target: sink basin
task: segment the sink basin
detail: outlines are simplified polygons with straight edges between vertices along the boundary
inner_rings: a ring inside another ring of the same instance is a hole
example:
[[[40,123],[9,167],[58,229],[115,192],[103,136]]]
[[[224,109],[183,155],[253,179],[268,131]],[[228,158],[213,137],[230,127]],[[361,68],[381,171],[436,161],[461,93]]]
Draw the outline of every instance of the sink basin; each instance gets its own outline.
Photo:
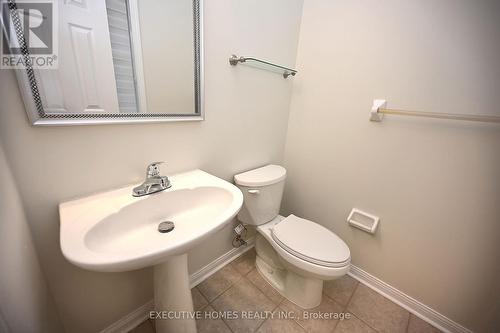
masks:
[[[154,265],[163,261],[170,256],[184,253],[198,244],[211,234],[219,230],[235,216],[241,207],[243,199],[241,191],[234,185],[200,170],[196,170],[169,177],[173,187],[164,191],[141,197],[133,197],[131,193],[134,186],[128,186],[123,188],[60,204],[61,238],[61,246],[64,256],[71,262],[80,267],[97,271],[127,271]],[[169,233],[160,233],[157,226],[164,221],[172,221],[176,227]]]
[[[169,177],[172,187],[164,191],[141,197],[132,197],[133,185],[60,204],[60,243],[63,254],[72,263],[83,268],[96,271],[115,272],[133,270],[155,265],[155,306],[157,311],[170,310],[192,311],[192,304],[189,286],[187,267],[187,252],[205,239],[225,226],[239,211],[243,202],[243,195],[237,187],[226,181],[200,170],[195,170],[178,174]],[[173,332],[177,331],[196,332],[194,322],[181,321],[174,323],[164,320],[157,324],[157,332]],[[161,234],[158,229],[159,224],[166,221],[174,222],[174,230]]]
[[[87,249],[97,254],[93,261],[83,261],[88,268],[110,270],[129,270],[151,265],[163,260],[165,256],[183,253],[189,248],[197,244],[205,237],[218,230],[234,215],[234,211],[238,209],[232,193],[226,189],[214,186],[204,186],[163,192],[127,205],[116,212],[98,217],[99,223],[92,225],[85,233],[84,242],[79,244],[83,248],[81,254]],[[173,221],[175,226],[174,231],[167,233],[160,233],[157,228],[160,221]],[[81,217],[80,221],[95,220],[96,212],[90,211]],[[130,196],[130,190],[121,190],[126,196]]]

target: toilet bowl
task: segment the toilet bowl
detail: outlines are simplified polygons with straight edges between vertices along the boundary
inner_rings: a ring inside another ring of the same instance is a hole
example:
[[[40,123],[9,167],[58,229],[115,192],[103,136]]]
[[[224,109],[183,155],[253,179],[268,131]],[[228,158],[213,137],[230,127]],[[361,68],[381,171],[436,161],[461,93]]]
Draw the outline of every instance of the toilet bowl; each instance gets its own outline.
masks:
[[[287,217],[278,215],[282,197],[286,175],[286,171],[283,167],[276,165],[269,165],[239,174],[234,177],[236,185],[241,189],[244,195],[244,204],[237,217],[243,224],[255,226],[258,232],[255,245],[256,251],[256,267],[265,280],[273,286],[281,295],[302,308],[309,309],[319,305],[322,298],[323,281],[336,279],[344,275],[349,271],[350,263],[350,252],[348,247],[335,233],[316,223],[296,216],[292,214]]]

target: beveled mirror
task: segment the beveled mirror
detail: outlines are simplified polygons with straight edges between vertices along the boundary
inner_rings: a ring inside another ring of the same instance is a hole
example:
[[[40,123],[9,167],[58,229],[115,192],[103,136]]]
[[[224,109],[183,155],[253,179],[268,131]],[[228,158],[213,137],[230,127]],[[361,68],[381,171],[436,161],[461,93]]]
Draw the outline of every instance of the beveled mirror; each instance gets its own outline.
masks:
[[[203,120],[203,58],[202,35],[202,0],[84,0],[46,1],[47,7],[33,7],[33,3],[9,0],[1,6],[5,41],[9,46],[11,56],[19,60],[14,66],[30,120],[35,125],[64,125],[197,120]],[[40,52],[46,46],[51,49]]]

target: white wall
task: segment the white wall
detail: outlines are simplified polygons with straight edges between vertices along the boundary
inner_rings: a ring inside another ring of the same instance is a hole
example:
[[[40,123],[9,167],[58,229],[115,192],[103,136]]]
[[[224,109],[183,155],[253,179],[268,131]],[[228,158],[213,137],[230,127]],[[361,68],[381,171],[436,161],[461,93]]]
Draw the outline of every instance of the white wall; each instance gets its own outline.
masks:
[[[23,209],[18,191],[16,187],[0,141],[0,187],[1,191],[0,200],[0,265],[1,269],[0,278],[0,332],[14,332],[50,333],[63,332],[55,307],[40,266]]]
[[[350,0],[305,0],[297,61],[299,75],[295,78],[284,164],[289,172],[285,194],[284,213],[293,212],[331,228],[349,244],[354,264],[464,325],[478,332],[498,332],[500,264],[500,127],[496,125],[392,116],[387,116],[382,123],[368,122],[369,111],[373,98],[387,98],[390,107],[426,111],[500,115],[500,3],[496,1],[441,0],[388,0],[372,1]],[[349,227],[344,220],[353,206],[381,216],[381,227],[375,237]]]
[[[194,168],[200,168],[228,180],[238,172],[268,163],[282,163],[292,81],[273,73],[244,66],[232,67],[228,64],[228,57],[233,53],[259,56],[294,66],[301,12],[302,0],[245,1],[221,0],[205,2],[205,30],[206,120],[202,122],[168,123],[143,125],[119,125],[41,128],[29,126],[13,72],[0,69],[0,138],[4,143],[5,151],[21,193],[36,246],[62,321],[67,332],[96,332],[152,298],[152,275],[149,269],[125,273],[96,273],[77,268],[64,259],[59,248],[59,224],[57,210],[58,203],[71,198],[143,180],[146,165],[151,161],[164,160],[163,172],[167,174]],[[231,249],[231,228],[228,227],[190,253],[190,270],[194,271]]]

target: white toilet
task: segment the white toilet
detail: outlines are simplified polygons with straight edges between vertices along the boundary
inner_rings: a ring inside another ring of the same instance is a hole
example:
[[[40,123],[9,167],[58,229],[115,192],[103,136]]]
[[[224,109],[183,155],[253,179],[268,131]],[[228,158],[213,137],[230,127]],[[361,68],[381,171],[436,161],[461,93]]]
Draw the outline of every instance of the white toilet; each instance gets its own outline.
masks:
[[[320,304],[322,297],[323,281],[336,279],[344,275],[349,271],[350,263],[350,252],[348,246],[333,232],[314,222],[291,215],[287,217],[278,215],[282,197],[286,175],[286,169],[277,165],[268,165],[263,167],[245,172],[234,176],[235,182],[244,194],[244,204],[238,215],[238,219],[244,224],[256,226],[258,232],[255,246],[257,255],[256,260],[256,266],[261,275],[288,300],[305,309],[310,309]]]

